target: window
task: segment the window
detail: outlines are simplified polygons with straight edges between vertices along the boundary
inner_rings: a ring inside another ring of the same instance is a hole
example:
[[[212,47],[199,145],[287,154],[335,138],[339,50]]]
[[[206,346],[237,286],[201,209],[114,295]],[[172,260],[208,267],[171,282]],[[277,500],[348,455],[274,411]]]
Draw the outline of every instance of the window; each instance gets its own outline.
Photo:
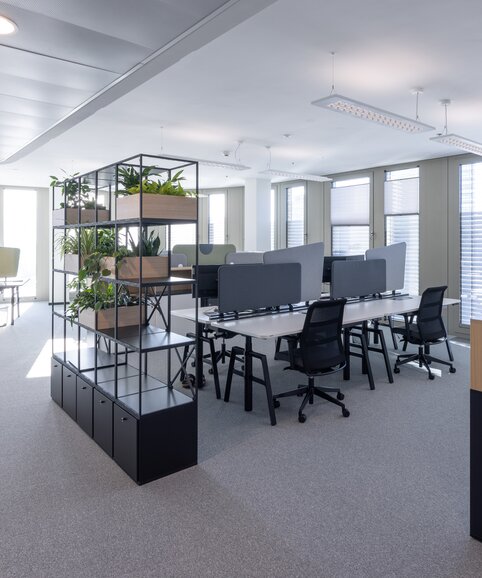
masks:
[[[187,224],[171,225],[171,242],[170,249],[176,245],[181,244],[196,244],[196,226],[194,223]],[[166,233],[167,236],[167,230]]]
[[[3,194],[3,244],[7,247],[16,247],[20,249],[20,258],[17,278],[30,279],[27,284],[20,288],[19,293],[21,297],[36,297],[37,237],[37,191],[20,189],[4,189]]]
[[[276,249],[276,189],[271,187],[270,198],[270,249],[272,250]]]
[[[470,318],[482,318],[482,312],[482,178],[482,163],[460,165],[460,172],[460,239],[461,243],[460,268],[460,292],[461,296],[460,319],[461,325],[470,325]]]
[[[385,244],[389,245],[394,243],[405,242],[407,246],[405,273],[405,291],[412,294],[419,294],[419,171],[418,167],[408,169],[386,172],[384,195],[385,219]]]
[[[297,185],[286,188],[287,196],[287,229],[286,233],[287,247],[293,247],[303,245],[305,242],[305,185]]]
[[[214,244],[224,244],[226,237],[226,197],[225,193],[214,193],[209,195],[208,226],[208,242]]]
[[[333,181],[331,192],[332,256],[363,254],[370,248],[370,177],[364,177],[347,180]]]

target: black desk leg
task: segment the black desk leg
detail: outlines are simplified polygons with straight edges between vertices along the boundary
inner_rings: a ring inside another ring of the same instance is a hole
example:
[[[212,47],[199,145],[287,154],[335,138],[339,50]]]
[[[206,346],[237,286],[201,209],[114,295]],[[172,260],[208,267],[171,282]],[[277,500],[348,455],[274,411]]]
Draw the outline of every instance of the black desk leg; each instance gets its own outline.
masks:
[[[19,300],[19,287],[16,288],[17,307],[17,317],[20,317]]]
[[[246,336],[245,348],[244,367],[244,377],[245,411],[252,411],[252,379],[253,375],[252,370],[252,337]]]
[[[343,329],[344,342],[344,346],[345,360],[346,365],[343,371],[343,376],[344,380],[350,380],[350,332],[348,328]]]
[[[12,287],[11,292],[11,325],[14,325],[14,319],[15,301],[15,289],[16,288]]]

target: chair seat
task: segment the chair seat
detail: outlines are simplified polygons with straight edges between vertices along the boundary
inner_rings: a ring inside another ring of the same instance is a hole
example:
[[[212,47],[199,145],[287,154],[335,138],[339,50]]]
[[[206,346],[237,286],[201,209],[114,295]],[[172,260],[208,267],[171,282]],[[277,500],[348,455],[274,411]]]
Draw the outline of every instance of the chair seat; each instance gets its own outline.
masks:
[[[345,366],[345,362],[341,359],[339,355],[332,358],[327,358],[323,359],[324,367],[318,367],[316,372],[312,372],[308,371],[304,368],[301,350],[300,347],[294,351],[294,365],[289,367],[288,369],[293,369],[312,376],[321,375],[337,371]]]
[[[438,336],[434,336],[430,339],[424,341],[421,337],[417,324],[413,323],[408,325],[408,341],[413,344],[419,345],[428,344],[433,344],[440,343],[445,341],[445,334],[441,333]]]

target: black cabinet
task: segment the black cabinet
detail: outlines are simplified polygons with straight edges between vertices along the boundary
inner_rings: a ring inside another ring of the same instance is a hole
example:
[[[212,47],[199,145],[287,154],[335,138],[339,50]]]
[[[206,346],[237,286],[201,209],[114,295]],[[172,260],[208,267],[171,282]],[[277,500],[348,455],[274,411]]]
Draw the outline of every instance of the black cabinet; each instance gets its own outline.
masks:
[[[51,367],[51,397],[58,405],[62,407],[62,366],[59,362],[52,358]]]
[[[92,437],[93,433],[93,387],[81,378],[77,376],[77,422],[82,429],[90,436]]]
[[[138,438],[138,420],[115,404],[114,407],[114,442],[113,455],[114,459],[123,470],[132,478],[137,481],[138,479],[138,454],[137,450]]]
[[[76,374],[67,367],[64,366],[62,374],[62,404],[63,408],[66,412],[72,419],[76,420]]]
[[[105,396],[95,389],[94,388],[93,399],[93,438],[111,457],[113,454],[113,439],[112,426],[113,402]]]

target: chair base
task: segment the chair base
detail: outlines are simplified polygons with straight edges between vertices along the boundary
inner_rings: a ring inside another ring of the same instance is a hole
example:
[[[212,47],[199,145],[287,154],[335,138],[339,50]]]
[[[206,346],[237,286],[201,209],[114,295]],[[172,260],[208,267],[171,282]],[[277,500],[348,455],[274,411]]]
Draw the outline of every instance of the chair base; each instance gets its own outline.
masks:
[[[403,354],[398,356],[394,366],[394,373],[399,373],[400,371],[399,367],[410,362],[417,361],[420,367],[425,367],[428,373],[428,377],[431,381],[435,377],[431,370],[430,366],[432,362],[440,363],[440,364],[448,366],[450,373],[455,373],[456,370],[452,363],[454,359],[451,351],[449,342],[446,340],[447,349],[449,353],[450,361],[443,360],[435,357],[427,353],[427,345],[419,346],[418,353],[412,354]]]
[[[315,396],[319,397],[336,405],[342,408],[342,415],[345,417],[349,417],[350,413],[342,402],[344,396],[338,388],[324,387],[318,387],[314,385],[314,377],[310,377],[307,385],[299,385],[297,389],[288,391],[273,396],[273,403],[275,408],[279,407],[279,398],[294,396],[305,396],[298,411],[298,419],[300,423],[304,423],[306,420],[306,416],[303,411],[308,403],[313,404]],[[333,397],[328,393],[337,393],[337,398]]]

